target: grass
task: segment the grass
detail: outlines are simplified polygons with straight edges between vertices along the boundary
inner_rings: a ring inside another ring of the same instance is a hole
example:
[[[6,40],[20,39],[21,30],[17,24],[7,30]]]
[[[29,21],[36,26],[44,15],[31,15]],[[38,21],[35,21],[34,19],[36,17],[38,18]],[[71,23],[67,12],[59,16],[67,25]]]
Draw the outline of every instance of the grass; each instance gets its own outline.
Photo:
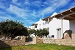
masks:
[[[52,44],[36,44],[32,45],[22,46],[11,47],[7,48],[0,48],[0,50],[74,50],[75,48],[75,47],[69,46],[60,45]]]

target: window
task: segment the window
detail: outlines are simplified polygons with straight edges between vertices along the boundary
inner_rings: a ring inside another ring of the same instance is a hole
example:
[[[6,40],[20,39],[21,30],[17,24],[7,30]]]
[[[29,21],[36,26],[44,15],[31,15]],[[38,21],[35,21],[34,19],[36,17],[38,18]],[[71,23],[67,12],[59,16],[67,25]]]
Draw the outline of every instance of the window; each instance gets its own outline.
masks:
[[[56,29],[59,31],[62,29],[60,28]]]
[[[37,25],[35,25],[35,28],[37,28]]]
[[[54,35],[50,36],[53,38],[54,38]]]
[[[45,24],[48,24],[48,22],[45,22]]]

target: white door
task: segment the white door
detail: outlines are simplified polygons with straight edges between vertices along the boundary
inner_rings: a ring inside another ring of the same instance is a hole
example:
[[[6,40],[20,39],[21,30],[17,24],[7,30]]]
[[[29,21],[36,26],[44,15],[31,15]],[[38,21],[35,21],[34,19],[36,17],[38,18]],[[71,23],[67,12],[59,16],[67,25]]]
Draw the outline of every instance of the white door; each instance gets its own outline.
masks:
[[[58,28],[57,31],[57,38],[61,38],[61,28]]]

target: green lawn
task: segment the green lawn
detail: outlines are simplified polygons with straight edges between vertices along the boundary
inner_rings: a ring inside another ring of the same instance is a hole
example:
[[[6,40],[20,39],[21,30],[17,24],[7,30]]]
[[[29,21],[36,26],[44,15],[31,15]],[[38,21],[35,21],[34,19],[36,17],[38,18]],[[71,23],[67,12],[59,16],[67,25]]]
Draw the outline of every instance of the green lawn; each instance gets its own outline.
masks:
[[[23,46],[19,46],[8,48],[0,48],[0,50],[75,50],[75,47],[70,46],[66,46],[53,44],[34,44],[36,45],[31,45]]]

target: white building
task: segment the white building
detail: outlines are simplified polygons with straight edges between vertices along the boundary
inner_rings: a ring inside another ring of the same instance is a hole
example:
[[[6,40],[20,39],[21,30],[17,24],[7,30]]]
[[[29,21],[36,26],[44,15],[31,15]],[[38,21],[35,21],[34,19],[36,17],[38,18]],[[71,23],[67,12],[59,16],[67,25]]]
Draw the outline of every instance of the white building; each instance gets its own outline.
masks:
[[[52,38],[57,39],[58,38],[62,38],[63,36],[63,34],[66,30],[69,30],[69,20],[64,20],[62,21],[61,19],[53,18],[49,23],[49,34],[51,37]],[[62,29],[61,31],[62,27],[61,29],[62,26],[62,23],[60,22],[63,22],[63,32],[62,34]]]
[[[46,28],[49,28],[49,24],[48,21],[46,21],[42,19],[39,20],[39,21],[35,23],[31,26],[29,27],[32,29],[38,30]]]
[[[71,9],[66,11],[59,14],[55,13],[50,17],[48,17],[42,20],[41,18],[36,24],[37,27],[35,28],[38,29],[49,28],[49,36],[52,38],[57,39],[61,39],[62,38],[65,31],[68,30],[72,30],[72,33],[75,33],[75,7],[71,8]],[[46,22],[47,22],[47,23],[46,24]]]
[[[49,29],[49,36],[52,38],[57,39],[61,39],[63,36],[64,32],[68,30],[72,30],[72,33],[75,33],[75,7],[73,8],[71,8],[71,9],[61,13],[53,16],[51,18],[50,16]],[[44,20],[49,19],[49,17],[47,18]]]

